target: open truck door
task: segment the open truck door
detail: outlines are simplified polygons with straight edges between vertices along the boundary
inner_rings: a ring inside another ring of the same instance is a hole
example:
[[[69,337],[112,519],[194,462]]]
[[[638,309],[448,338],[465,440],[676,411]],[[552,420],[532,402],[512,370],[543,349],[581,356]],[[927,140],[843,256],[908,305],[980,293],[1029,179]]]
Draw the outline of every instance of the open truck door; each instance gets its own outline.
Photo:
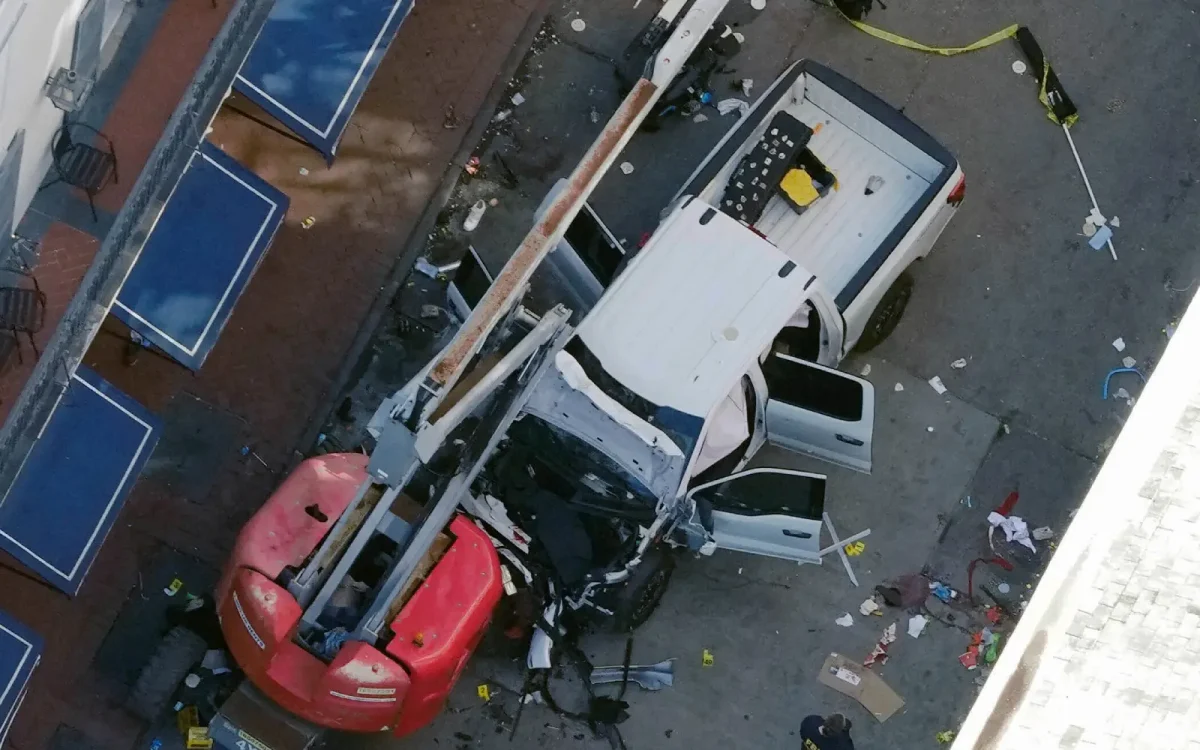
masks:
[[[697,486],[688,491],[688,498],[693,501],[701,523],[709,531],[716,548],[810,563],[820,563],[820,539],[826,484],[826,476],[788,469],[756,468],[739,472]]]
[[[762,365],[762,372],[767,385],[766,432],[768,441],[783,448],[832,462],[865,473],[870,473],[875,400],[873,384],[861,378],[773,351]]]

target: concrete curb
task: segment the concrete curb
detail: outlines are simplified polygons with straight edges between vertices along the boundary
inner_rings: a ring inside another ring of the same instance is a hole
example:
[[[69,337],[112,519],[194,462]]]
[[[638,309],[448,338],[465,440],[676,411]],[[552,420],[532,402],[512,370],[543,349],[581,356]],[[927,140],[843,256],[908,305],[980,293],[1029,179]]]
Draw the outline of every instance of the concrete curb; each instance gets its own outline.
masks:
[[[326,392],[327,397],[310,418],[297,444],[292,447],[287,473],[300,463],[304,455],[304,448],[314,445],[322,427],[330,418],[345,391],[349,388],[353,374],[386,311],[416,258],[424,246],[426,237],[433,229],[438,215],[449,201],[458,182],[462,167],[484,134],[500,101],[529,50],[551,7],[553,0],[539,0],[509,53],[500,67],[484,101],[472,120],[461,145],[451,158],[438,185],[413,229],[405,239],[384,284],[376,295],[351,344],[348,348],[333,383]]]

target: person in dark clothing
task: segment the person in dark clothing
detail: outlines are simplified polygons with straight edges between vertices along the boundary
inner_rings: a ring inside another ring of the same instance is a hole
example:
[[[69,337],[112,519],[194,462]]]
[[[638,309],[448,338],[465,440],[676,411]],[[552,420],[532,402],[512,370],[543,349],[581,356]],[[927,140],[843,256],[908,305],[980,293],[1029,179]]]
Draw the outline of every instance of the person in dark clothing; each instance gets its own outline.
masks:
[[[800,731],[802,746],[802,750],[854,750],[853,742],[850,736],[851,722],[841,714],[833,714],[826,717],[811,715],[802,720]]]

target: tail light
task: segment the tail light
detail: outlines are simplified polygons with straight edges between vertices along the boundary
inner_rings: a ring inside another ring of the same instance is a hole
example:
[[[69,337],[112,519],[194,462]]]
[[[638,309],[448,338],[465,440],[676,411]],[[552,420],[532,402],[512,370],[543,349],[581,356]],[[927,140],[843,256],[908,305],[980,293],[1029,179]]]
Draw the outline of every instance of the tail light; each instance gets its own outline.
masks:
[[[965,175],[960,178],[957,184],[948,195],[947,199],[947,203],[957,207],[963,200],[965,196],[966,186]]]

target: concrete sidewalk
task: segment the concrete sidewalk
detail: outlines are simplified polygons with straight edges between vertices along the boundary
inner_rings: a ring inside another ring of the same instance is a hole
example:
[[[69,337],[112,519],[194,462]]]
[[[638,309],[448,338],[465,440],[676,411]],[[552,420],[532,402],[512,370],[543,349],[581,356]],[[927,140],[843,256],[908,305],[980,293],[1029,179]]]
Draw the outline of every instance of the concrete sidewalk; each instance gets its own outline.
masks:
[[[119,708],[128,688],[129,664],[147,656],[154,640],[123,637],[128,618],[117,616],[162,598],[152,577],[173,569],[194,589],[220,566],[242,522],[259,506],[300,447],[297,443],[314,414],[323,414],[336,377],[368,312],[447,170],[494,84],[504,86],[511,49],[528,25],[541,23],[536,0],[496,3],[483,0],[455,0],[416,6],[399,33],[349,127],[338,160],[328,168],[315,152],[226,110],[217,118],[210,140],[290,195],[291,211],[203,369],[196,375],[146,350],[128,365],[125,328],[110,317],[83,362],[165,419],[162,439],[76,599],[68,600],[12,567],[0,570],[5,608],[46,638],[45,655],[10,736],[14,747],[130,747],[144,728]],[[179,94],[160,102],[140,101],[136,91],[118,100],[106,125],[130,165],[129,183],[154,142],[145,125],[156,112],[168,117]],[[171,38],[187,30],[164,20],[129,80],[154,81],[190,46]],[[117,208],[124,199],[119,188],[104,194],[100,208]],[[270,467],[238,454],[243,445],[249,445]],[[99,651],[110,655],[124,648],[125,659],[93,661]],[[450,106],[464,125],[443,127]],[[208,3],[172,3],[190,13]]]

